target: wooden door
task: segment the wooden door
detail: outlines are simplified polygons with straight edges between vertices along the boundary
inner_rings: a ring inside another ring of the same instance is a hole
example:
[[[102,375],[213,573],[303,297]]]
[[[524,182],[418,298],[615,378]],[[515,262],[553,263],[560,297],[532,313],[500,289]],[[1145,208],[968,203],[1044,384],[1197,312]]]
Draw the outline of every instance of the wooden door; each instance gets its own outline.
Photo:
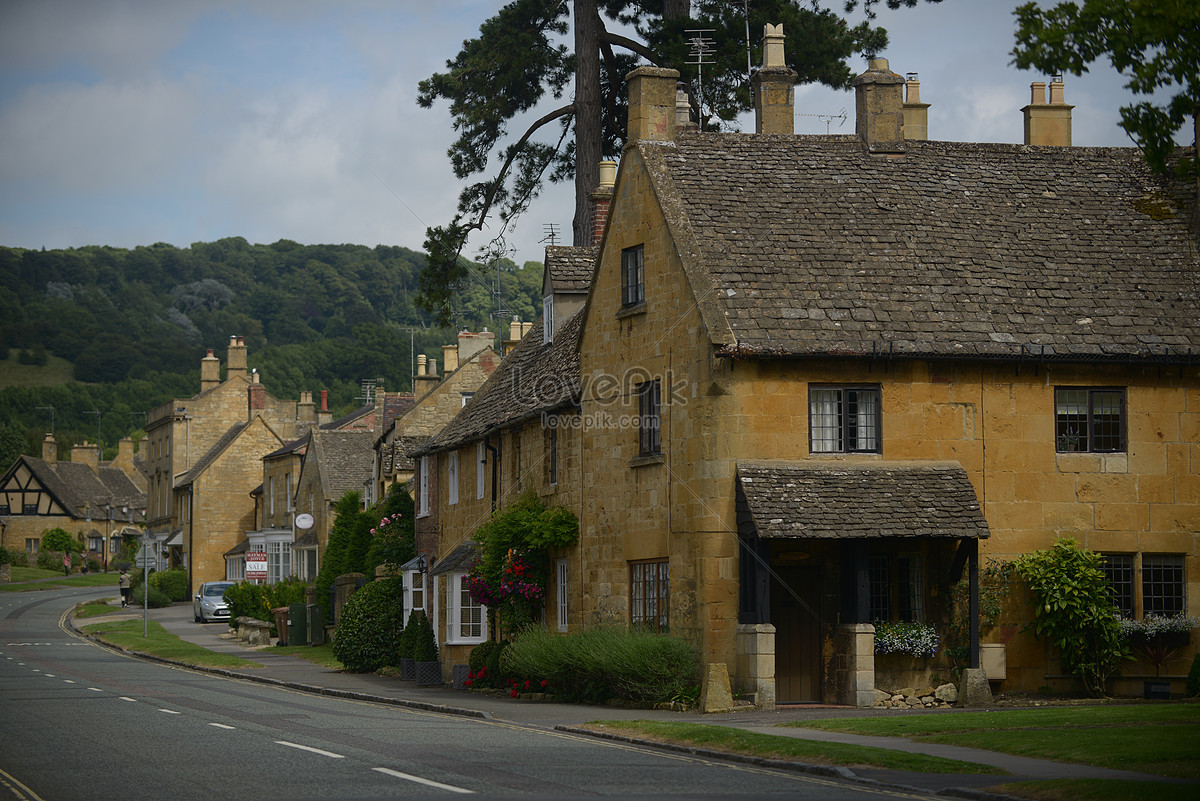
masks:
[[[776,703],[817,703],[821,701],[822,669],[819,609],[820,589],[820,570],[814,567],[775,568],[771,589],[771,622],[776,626]]]

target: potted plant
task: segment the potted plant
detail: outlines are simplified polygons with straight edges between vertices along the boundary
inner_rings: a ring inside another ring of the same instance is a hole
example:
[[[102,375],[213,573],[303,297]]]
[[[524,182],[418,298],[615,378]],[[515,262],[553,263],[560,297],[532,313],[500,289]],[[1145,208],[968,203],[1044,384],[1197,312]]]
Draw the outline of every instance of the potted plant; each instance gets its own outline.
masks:
[[[414,621],[417,613],[413,612],[409,617],[400,636],[397,650],[400,672],[400,679],[408,681],[412,681],[416,679],[415,661],[413,657],[413,635],[416,625]]]
[[[415,663],[416,680],[418,684],[423,686],[438,685],[442,683],[441,665],[438,659],[438,651],[432,627],[424,611],[418,611],[413,614],[415,628],[410,636],[412,647],[413,659]]]
[[[1151,613],[1139,620],[1122,618],[1120,622],[1122,636],[1128,641],[1133,651],[1143,660],[1154,666],[1156,679],[1144,681],[1144,698],[1166,699],[1170,697],[1169,681],[1157,680],[1165,663],[1179,654],[1180,649],[1188,644],[1190,631],[1200,625],[1200,618],[1189,617],[1181,613],[1173,616],[1158,615]]]

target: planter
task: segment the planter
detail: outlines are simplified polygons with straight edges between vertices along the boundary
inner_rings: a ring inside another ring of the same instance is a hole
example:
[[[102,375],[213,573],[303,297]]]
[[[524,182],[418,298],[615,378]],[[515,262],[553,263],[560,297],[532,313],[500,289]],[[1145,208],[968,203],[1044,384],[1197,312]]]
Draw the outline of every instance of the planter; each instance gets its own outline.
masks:
[[[989,681],[998,681],[1006,679],[1006,646],[1001,643],[980,644],[980,667],[984,670],[986,677]]]
[[[416,678],[415,660],[410,658],[400,658],[399,662],[400,672],[400,679],[413,682]]]
[[[1144,683],[1144,699],[1170,700],[1170,682],[1163,680],[1146,680]]]
[[[466,689],[465,683],[468,679],[470,674],[470,666],[465,664],[457,664],[452,666],[453,684],[453,689]]]
[[[415,662],[416,681],[419,686],[426,686],[441,685],[443,681],[440,661],[433,661],[429,662]]]

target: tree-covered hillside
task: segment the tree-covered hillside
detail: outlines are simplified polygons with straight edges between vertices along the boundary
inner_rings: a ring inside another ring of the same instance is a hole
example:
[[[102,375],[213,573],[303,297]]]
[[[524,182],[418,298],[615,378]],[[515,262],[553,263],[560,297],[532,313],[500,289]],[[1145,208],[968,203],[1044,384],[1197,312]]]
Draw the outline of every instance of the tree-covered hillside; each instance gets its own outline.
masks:
[[[336,412],[355,408],[363,379],[381,379],[389,390],[409,390],[412,352],[440,355],[440,345],[453,341],[453,329],[436,328],[411,302],[425,255],[404,248],[345,245],[302,245],[285,240],[268,245],[252,245],[239,237],[182,248],[161,243],[131,250],[105,247],[37,251],[0,247],[0,470],[8,464],[18,440],[26,452],[41,454],[37,444],[51,425],[51,406],[59,443],[96,440],[98,425],[108,458],[120,437],[139,430],[144,421],[142,413],[171,398],[194,395],[199,386],[199,361],[209,347],[223,360],[230,335],[245,337],[251,367],[257,368],[268,390],[280,398],[296,398],[300,390],[328,390]],[[513,315],[531,321],[540,309],[541,265],[533,262],[520,269],[510,262],[501,263],[503,321],[495,317],[497,302],[487,283],[495,280],[495,267],[475,269],[476,281],[462,292],[459,328],[499,330]],[[28,367],[55,363],[54,356],[71,362],[75,381],[50,387],[11,377],[19,363],[27,377]]]

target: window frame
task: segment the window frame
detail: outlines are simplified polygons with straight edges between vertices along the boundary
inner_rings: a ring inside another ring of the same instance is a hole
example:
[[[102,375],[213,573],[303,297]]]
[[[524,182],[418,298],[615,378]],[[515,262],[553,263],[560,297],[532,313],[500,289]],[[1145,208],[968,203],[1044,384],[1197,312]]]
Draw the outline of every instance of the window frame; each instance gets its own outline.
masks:
[[[656,378],[644,381],[637,385],[638,403],[638,457],[657,456],[662,455],[662,419],[661,386],[660,380]]]
[[[670,574],[668,557],[659,559],[635,560],[629,562],[629,617],[631,627],[651,633],[666,634],[670,632]],[[653,610],[651,606],[651,596],[647,589],[653,589]]]
[[[569,626],[569,570],[568,559],[564,557],[555,559],[556,592],[557,628],[560,633],[567,633]]]
[[[645,302],[644,244],[624,248],[621,252],[621,308],[633,307]]]
[[[546,446],[547,482],[549,486],[556,486],[558,482],[558,426],[551,426],[547,429],[546,438]]]
[[[428,583],[426,575],[417,569],[403,571],[404,605],[405,612],[404,617],[406,624],[412,613],[418,609],[425,610],[426,587]]]
[[[543,344],[547,344],[553,342],[554,328],[554,310],[553,295],[548,295],[543,298]]]
[[[1126,388],[1110,386],[1083,386],[1066,385],[1055,386],[1053,395],[1054,409],[1054,442],[1056,454],[1087,453],[1126,453],[1128,448],[1127,435],[1128,410]],[[1099,418],[1096,400],[1100,395],[1114,395],[1118,396],[1116,434],[1098,431],[1109,421]],[[1086,409],[1080,422],[1080,413],[1062,412],[1062,407],[1069,402],[1062,399],[1065,393],[1086,393]],[[1081,423],[1085,428],[1087,437],[1083,437],[1083,447],[1071,447],[1081,439],[1080,434],[1071,430],[1071,426]],[[1115,436],[1117,442],[1115,447],[1101,447],[1097,440],[1110,440]]]
[[[485,498],[486,484],[486,451],[484,442],[481,439],[476,446],[476,499],[479,500]]]
[[[467,575],[467,571],[454,571],[447,574],[447,593],[446,597],[447,615],[446,644],[450,645],[477,644],[488,640],[488,610],[486,605],[478,604],[471,600],[463,584]],[[478,627],[479,634],[462,635],[463,620],[462,613],[466,606],[473,610],[477,610],[478,620],[473,620],[466,625]],[[464,605],[464,600],[471,602]]]
[[[808,385],[808,404],[809,452],[814,455],[866,453],[882,453],[882,390],[880,384],[834,384],[812,383]],[[851,401],[846,394],[851,393],[866,393],[873,398],[874,409],[870,411],[869,436],[873,436],[873,442],[865,448],[858,445],[862,440],[863,413],[858,410],[862,398],[856,397]],[[830,412],[819,412],[816,403],[828,403],[827,399],[818,398],[818,393],[836,392],[836,425],[818,425],[818,420],[827,416]],[[818,445],[827,442],[827,438],[818,439],[818,432],[836,431],[836,440],[832,448],[819,448]],[[855,406],[852,414],[848,408],[851,403]]]
[[[429,457],[426,455],[422,455],[418,463],[418,483],[417,516],[422,517],[428,516],[430,512],[429,495]]]
[[[448,505],[455,505],[459,502],[458,469],[458,455],[457,451],[449,451],[447,461],[447,475]]]
[[[1144,619],[1147,615],[1170,616],[1187,613],[1187,561],[1185,555],[1176,553],[1116,552],[1105,552],[1101,554],[1103,569],[1119,613],[1124,617],[1137,620]],[[1164,575],[1169,570],[1171,575]]]

